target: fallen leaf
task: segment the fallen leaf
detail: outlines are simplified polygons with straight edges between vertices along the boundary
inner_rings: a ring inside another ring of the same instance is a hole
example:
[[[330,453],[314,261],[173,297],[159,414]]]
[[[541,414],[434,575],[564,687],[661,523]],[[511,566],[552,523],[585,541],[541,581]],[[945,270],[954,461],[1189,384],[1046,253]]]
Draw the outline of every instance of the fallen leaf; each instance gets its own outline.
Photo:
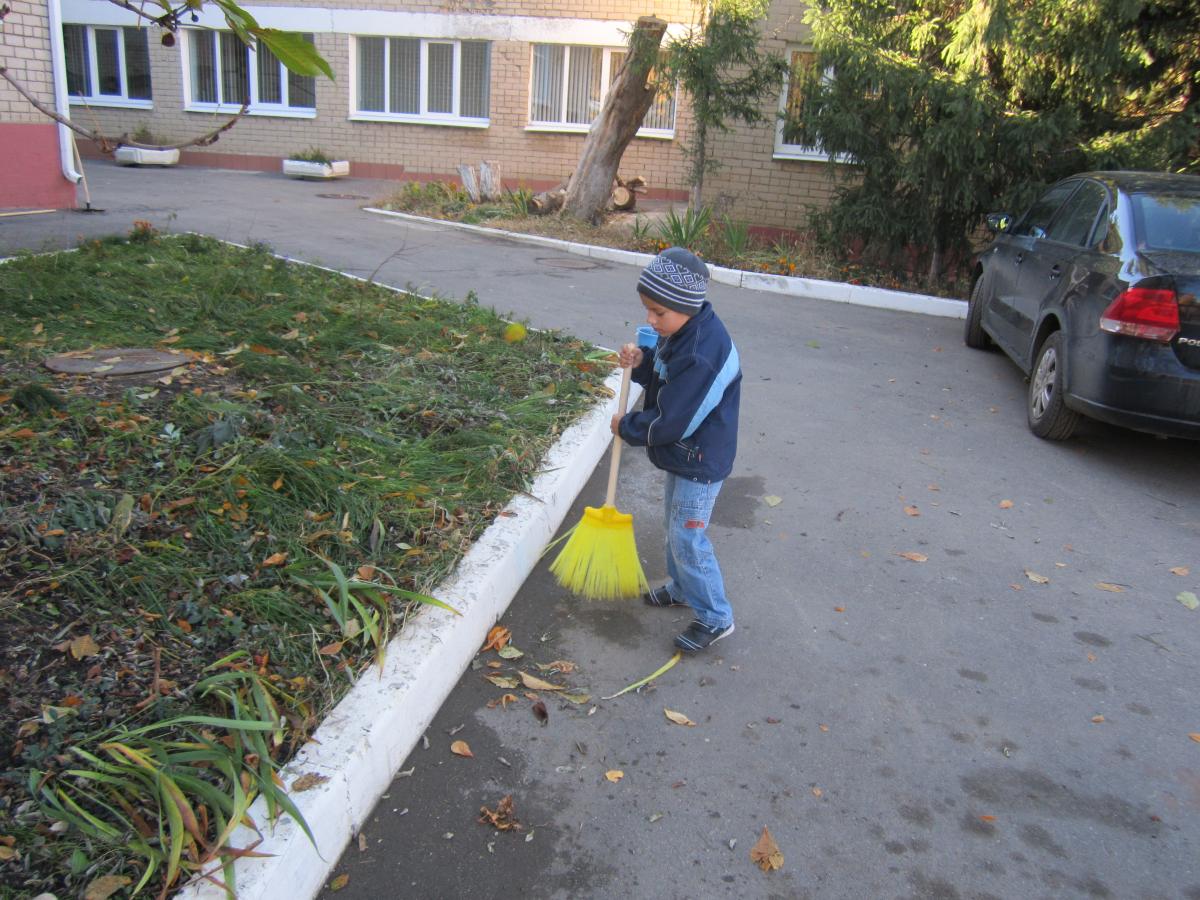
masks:
[[[685,714],[672,710],[664,708],[664,713],[667,719],[676,724],[691,727],[695,727],[696,723],[689,719]]]
[[[1104,591],[1116,593],[1120,593],[1126,591],[1123,586],[1111,583],[1103,582],[1099,582],[1094,585],[1097,588]]]
[[[828,732],[829,730],[829,726],[824,724],[820,724],[818,727],[821,732]]]
[[[763,497],[764,502],[770,507],[778,506],[782,502],[782,498],[774,495],[767,495]]]
[[[339,891],[345,887],[349,882],[350,878],[349,874],[343,874],[336,877],[330,882],[330,891]]]
[[[572,693],[562,692],[559,696],[563,699],[577,705],[581,705],[587,703],[590,699],[590,694],[584,693]]]
[[[536,677],[524,671],[519,671],[519,675],[524,686],[532,690],[555,691],[560,691],[565,688],[561,685],[556,685]]]
[[[501,831],[518,831],[523,830],[513,811],[512,795],[506,795],[497,805],[496,809],[492,810],[485,806],[480,807],[480,815],[477,820],[480,823]]]
[[[680,659],[682,655],[681,651],[676,651],[670,659],[662,666],[652,674],[629,685],[614,694],[601,698],[604,700],[611,700],[631,691],[636,690],[657,678],[674,666]]]
[[[319,655],[332,656],[340,652],[345,642],[343,641],[337,641],[321,647],[318,651]]]
[[[999,502],[999,508],[1004,509],[1011,509],[1013,506],[1013,501],[1006,499]]]
[[[498,625],[494,625],[489,631],[485,643],[479,652],[484,652],[490,649],[494,649],[498,651],[508,643],[511,637],[510,628]]]
[[[1195,742],[1200,743],[1200,733],[1189,733],[1188,737]]]
[[[1195,593],[1188,591],[1184,591],[1177,595],[1176,600],[1190,610],[1196,610],[1200,605],[1200,601]]]
[[[105,900],[117,891],[131,883],[131,879],[125,876],[115,875],[104,875],[92,881],[86,889],[83,896],[84,900]]]
[[[1050,580],[1049,578],[1036,573],[1028,569],[1024,569],[1024,573],[1031,582],[1038,584],[1048,584]]]
[[[499,649],[497,653],[501,658],[511,660],[518,659],[524,656],[524,653],[511,644],[507,644]]]
[[[624,772],[621,770],[617,770],[613,769],[606,772],[605,776],[607,780],[613,783],[619,782],[624,776]]]
[[[365,833],[360,832],[357,836],[357,843],[359,852],[365,852],[368,848],[368,842]]]
[[[981,821],[988,822],[992,822],[997,818],[993,815],[980,815],[979,818]]]
[[[0,845],[0,862],[9,861],[15,859],[19,859],[20,855],[18,851],[7,845]]]
[[[1186,576],[1190,574],[1190,568],[1186,566],[1177,566],[1169,569],[1170,573],[1179,576]]]
[[[1091,722],[1095,724],[1100,724],[1105,722],[1105,719],[1103,715],[1096,715],[1091,718]]]
[[[905,514],[911,517],[916,517],[920,516],[919,508],[914,505],[906,506],[905,505],[904,510]]]
[[[575,671],[577,665],[571,661],[563,660],[555,660],[548,664],[536,664],[540,671],[547,672],[555,672],[563,674],[569,674]]]
[[[819,798],[823,797],[823,792],[821,788],[817,787],[812,787],[811,791],[814,797]]]
[[[534,715],[543,725],[548,723],[549,714],[544,702],[539,700],[534,702],[531,708]]]
[[[508,704],[518,702],[519,698],[514,694],[510,693],[506,693],[501,697],[499,702],[502,708],[506,709]]]
[[[100,653],[100,648],[90,634],[86,634],[69,641],[69,651],[71,656],[77,660]]]
[[[291,787],[291,792],[302,792],[313,788],[330,780],[328,776],[315,773],[307,773],[300,776],[293,781]]]
[[[834,611],[840,613],[845,611],[845,607],[839,606],[834,608]]]
[[[372,581],[374,578],[376,570],[375,566],[369,564],[358,567],[355,576],[356,580],[365,582]]]
[[[925,563],[929,558],[924,554],[917,552],[904,552],[902,553],[896,553],[897,556],[919,563]]]
[[[765,872],[781,868],[784,862],[784,856],[765,825],[759,839],[750,852],[750,859]]]
[[[468,758],[473,758],[473,754],[466,742],[462,740],[457,740],[451,744],[450,749],[453,754]]]
[[[262,567],[270,567],[279,566],[286,562],[288,556],[288,552],[277,552],[264,559],[262,563]]]

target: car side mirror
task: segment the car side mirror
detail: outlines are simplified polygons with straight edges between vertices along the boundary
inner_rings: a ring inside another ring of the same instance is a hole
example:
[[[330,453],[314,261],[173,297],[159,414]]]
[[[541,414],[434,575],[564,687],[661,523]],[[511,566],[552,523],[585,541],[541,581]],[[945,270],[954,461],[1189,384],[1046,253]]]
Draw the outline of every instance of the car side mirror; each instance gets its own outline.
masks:
[[[987,215],[985,220],[987,228],[992,232],[998,234],[1007,233],[1010,229],[1012,225],[1012,218],[1010,214],[1006,213],[992,213]]]

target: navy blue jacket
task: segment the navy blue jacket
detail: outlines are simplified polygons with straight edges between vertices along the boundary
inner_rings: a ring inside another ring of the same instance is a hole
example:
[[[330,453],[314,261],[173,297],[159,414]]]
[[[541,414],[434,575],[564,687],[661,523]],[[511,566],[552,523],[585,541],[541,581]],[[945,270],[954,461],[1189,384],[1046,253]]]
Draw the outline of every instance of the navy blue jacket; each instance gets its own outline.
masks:
[[[643,362],[632,371],[632,379],[646,388],[643,410],[626,414],[619,422],[620,437],[633,446],[646,446],[651,463],[661,469],[702,483],[722,481],[731,473],[736,452],[741,374],[738,354],[725,327],[707,300],[696,314],[670,338],[659,338],[656,348],[643,348]]]

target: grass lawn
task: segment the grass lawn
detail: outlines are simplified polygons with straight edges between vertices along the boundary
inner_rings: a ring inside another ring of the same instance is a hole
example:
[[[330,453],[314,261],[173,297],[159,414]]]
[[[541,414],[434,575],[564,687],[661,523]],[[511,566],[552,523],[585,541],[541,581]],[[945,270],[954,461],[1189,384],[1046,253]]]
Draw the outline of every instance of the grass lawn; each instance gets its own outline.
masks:
[[[236,248],[199,236],[162,237],[140,222],[128,238],[90,242],[75,252],[22,257],[0,266],[0,812],[0,896],[82,895],[86,888],[160,891],[222,855],[224,836],[259,793],[278,809],[290,808],[275,772],[417,609],[515,493],[527,487],[556,436],[598,397],[609,366],[582,340],[524,329],[469,301],[458,304],[401,293],[274,257],[266,247]],[[53,375],[41,365],[46,356],[131,346],[181,351],[173,371],[118,377]]]

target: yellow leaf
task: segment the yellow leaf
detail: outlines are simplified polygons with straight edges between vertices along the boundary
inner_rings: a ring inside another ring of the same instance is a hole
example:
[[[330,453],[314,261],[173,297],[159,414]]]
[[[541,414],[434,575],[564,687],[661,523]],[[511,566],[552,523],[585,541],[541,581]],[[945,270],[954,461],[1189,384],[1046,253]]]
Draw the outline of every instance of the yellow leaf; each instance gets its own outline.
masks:
[[[1189,733],[1188,737],[1195,742],[1200,743],[1200,733]]]
[[[42,333],[44,329],[43,324],[39,322],[35,324],[34,328],[32,329],[32,333],[36,335]]]
[[[277,552],[264,559],[261,565],[264,567],[270,567],[279,566],[286,562],[288,556],[288,552]]]
[[[174,335],[161,339],[158,343],[168,344],[172,344],[177,342],[181,339],[178,335]]]
[[[1013,501],[1006,499],[999,502],[999,508],[1004,509],[1011,509],[1013,506]]]
[[[531,690],[556,691],[561,691],[565,687],[561,685],[556,685],[536,677],[522,670],[519,675],[525,687]]]
[[[7,861],[19,858],[19,852],[8,846],[4,845],[0,845],[0,862]]]
[[[1094,585],[1097,588],[1104,591],[1116,593],[1120,593],[1126,591],[1123,586],[1111,583],[1103,582],[1099,582]]]
[[[453,754],[468,758],[473,758],[473,754],[466,742],[461,740],[457,740],[452,743],[450,749]]]
[[[664,713],[667,719],[676,724],[684,726],[695,727],[696,723],[690,720],[685,714],[672,710],[664,708]]]
[[[764,827],[759,839],[750,852],[750,859],[765,872],[782,868],[785,858],[771,835],[768,828]]]
[[[347,874],[343,874],[336,877],[330,882],[330,891],[338,891],[344,888],[348,883],[351,877]]]
[[[90,656],[95,655],[100,652],[100,648],[90,635],[86,634],[70,641],[69,646],[70,655],[77,660]]]
[[[1031,582],[1038,584],[1047,584],[1050,580],[1049,578],[1036,573],[1028,569],[1024,569],[1024,573]]]
[[[1103,715],[1096,715],[1091,718],[1091,722],[1095,724],[1099,724],[1104,723],[1105,719]]]
[[[511,637],[511,633],[509,629],[503,626],[495,625],[489,631],[485,643],[481,649],[482,652],[492,649],[498,650],[507,644]]]
[[[914,562],[923,563],[927,561],[928,559],[927,555],[917,552],[904,552],[902,553],[897,553],[896,555]]]
[[[614,770],[616,769],[607,771],[605,776],[607,780],[613,783],[619,782],[624,776],[624,772],[621,770]]]
[[[1186,566],[1178,566],[1170,569],[1170,573],[1179,576],[1186,576],[1190,574],[1190,569]]]
[[[131,883],[131,879],[125,876],[113,875],[104,875],[92,881],[87,887],[83,896],[85,900],[105,900],[117,891]]]
[[[272,485],[273,490],[277,491],[281,489],[284,483],[284,476],[280,475]]]

